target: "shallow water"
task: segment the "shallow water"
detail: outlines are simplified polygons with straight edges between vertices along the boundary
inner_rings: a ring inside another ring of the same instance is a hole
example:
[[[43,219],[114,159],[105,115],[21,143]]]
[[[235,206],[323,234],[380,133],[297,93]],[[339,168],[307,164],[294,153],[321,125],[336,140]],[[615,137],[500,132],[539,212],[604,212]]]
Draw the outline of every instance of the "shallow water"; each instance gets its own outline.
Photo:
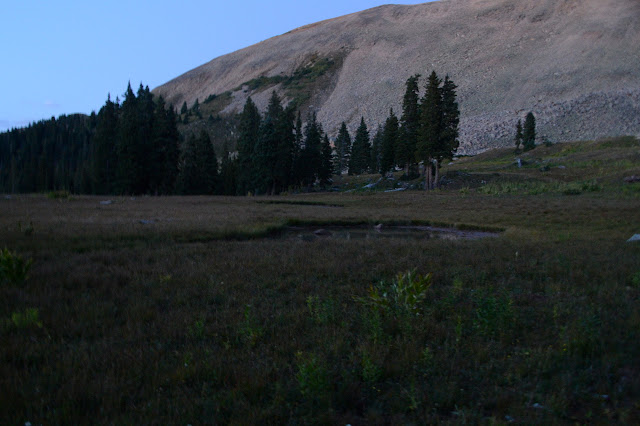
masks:
[[[499,233],[495,232],[461,230],[454,228],[448,228],[428,226],[379,226],[313,226],[287,227],[280,238],[295,238],[307,241],[330,238],[347,240],[368,239],[409,239],[413,240],[432,239],[467,240],[473,240],[499,236]]]

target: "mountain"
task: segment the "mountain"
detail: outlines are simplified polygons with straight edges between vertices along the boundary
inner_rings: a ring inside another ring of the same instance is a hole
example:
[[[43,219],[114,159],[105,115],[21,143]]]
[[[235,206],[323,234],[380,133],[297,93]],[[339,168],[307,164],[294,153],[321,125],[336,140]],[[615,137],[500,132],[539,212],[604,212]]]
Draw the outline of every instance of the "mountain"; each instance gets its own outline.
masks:
[[[432,69],[442,76],[446,74],[457,84],[461,115],[460,152],[469,154],[495,147],[512,145],[515,123],[530,110],[536,115],[539,135],[553,141],[567,141],[625,134],[640,135],[640,0],[442,0],[418,5],[387,5],[305,26],[238,51],[219,57],[172,80],[154,90],[176,106],[217,95],[219,109],[224,115],[240,111],[249,94],[260,107],[264,107],[272,90],[276,90],[288,100],[297,102],[303,110],[314,109],[330,135],[335,135],[342,120],[354,131],[362,115],[371,129],[383,123],[391,107],[400,112],[405,80],[416,72],[423,76],[422,86]]]

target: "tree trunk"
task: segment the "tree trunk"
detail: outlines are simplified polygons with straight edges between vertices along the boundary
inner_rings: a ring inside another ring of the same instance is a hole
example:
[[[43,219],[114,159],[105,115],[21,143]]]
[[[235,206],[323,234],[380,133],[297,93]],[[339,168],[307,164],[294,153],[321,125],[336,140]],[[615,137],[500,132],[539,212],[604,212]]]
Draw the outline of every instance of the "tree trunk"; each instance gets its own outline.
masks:
[[[437,159],[434,160],[435,172],[435,188],[439,188],[440,187],[439,178],[439,163]]]

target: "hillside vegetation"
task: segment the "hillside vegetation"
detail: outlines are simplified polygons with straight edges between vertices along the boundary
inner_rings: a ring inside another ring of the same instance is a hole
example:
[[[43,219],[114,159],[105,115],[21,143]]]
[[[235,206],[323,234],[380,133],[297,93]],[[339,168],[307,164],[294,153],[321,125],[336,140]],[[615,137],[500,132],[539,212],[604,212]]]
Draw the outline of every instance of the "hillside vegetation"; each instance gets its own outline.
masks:
[[[67,193],[7,196],[0,199],[0,239],[7,248],[0,255],[0,424],[158,423],[329,424],[538,423],[638,423],[640,419],[640,315],[640,244],[625,241],[639,230],[640,184],[627,177],[640,175],[640,145],[635,138],[614,139],[539,147],[520,156],[522,167],[517,166],[513,149],[488,152],[480,156],[460,159],[442,169],[448,183],[441,190],[384,192],[413,182],[396,180],[378,181],[379,176],[344,177],[340,192],[270,197],[112,197],[72,196]],[[311,229],[355,223],[386,226],[411,223],[500,231],[497,237],[472,240],[438,239],[303,239],[282,234],[283,226],[307,226]]]

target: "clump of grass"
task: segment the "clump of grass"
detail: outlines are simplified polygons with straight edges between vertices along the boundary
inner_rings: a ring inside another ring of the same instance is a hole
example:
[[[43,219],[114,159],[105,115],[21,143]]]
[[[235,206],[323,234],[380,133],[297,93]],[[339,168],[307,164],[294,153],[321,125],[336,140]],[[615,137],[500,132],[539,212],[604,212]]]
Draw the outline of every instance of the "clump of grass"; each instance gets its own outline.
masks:
[[[32,259],[25,260],[19,255],[5,248],[0,251],[0,283],[15,286],[21,286],[27,280],[29,272],[33,262]]]

